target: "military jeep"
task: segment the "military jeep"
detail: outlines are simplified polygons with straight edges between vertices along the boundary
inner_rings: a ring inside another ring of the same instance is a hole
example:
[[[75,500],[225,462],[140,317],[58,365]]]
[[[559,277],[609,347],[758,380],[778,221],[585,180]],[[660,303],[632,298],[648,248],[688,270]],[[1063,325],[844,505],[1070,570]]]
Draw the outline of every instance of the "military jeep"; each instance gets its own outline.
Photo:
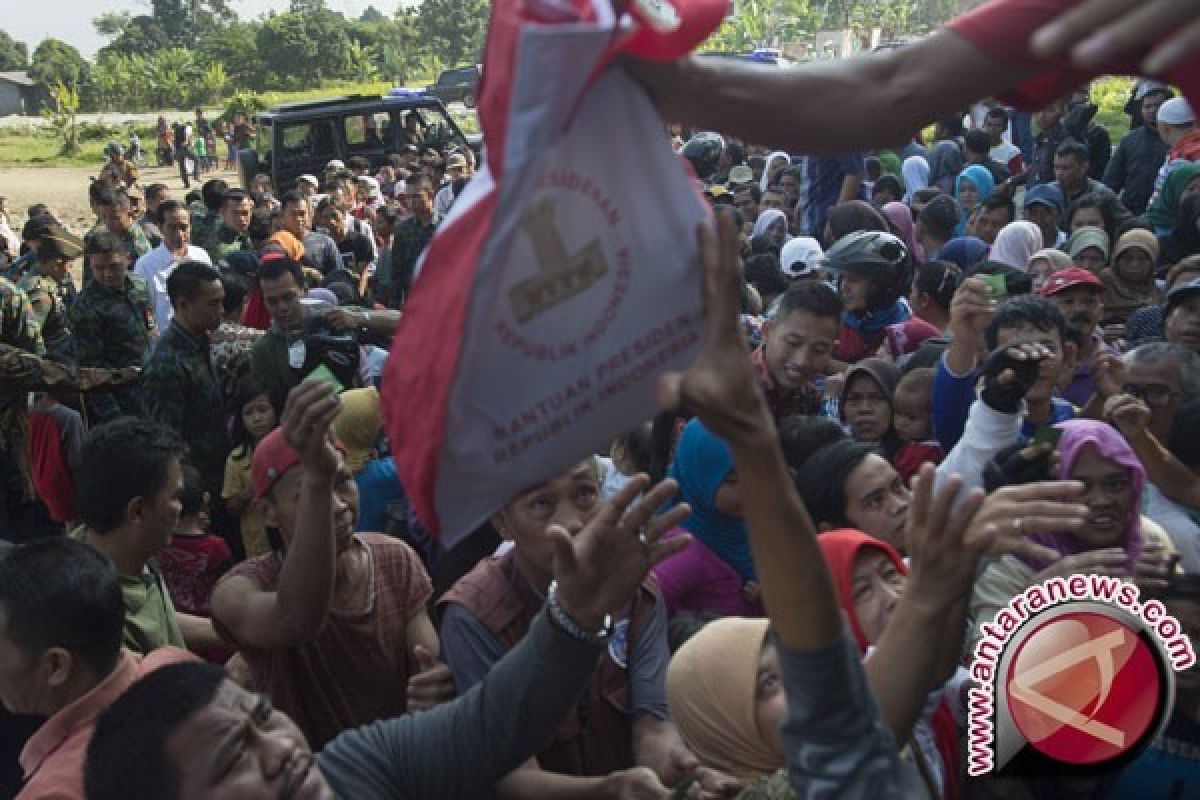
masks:
[[[239,150],[238,161],[241,185],[247,189],[256,174],[268,174],[277,192],[281,193],[294,187],[299,176],[305,174],[319,176],[331,159],[345,161],[354,156],[367,157],[374,169],[385,163],[390,155],[401,153],[409,146],[442,150],[481,146],[481,136],[464,135],[439,99],[421,90],[398,89],[386,96],[357,95],[279,105],[252,116],[257,133],[253,147]],[[410,117],[421,123],[417,134]]]

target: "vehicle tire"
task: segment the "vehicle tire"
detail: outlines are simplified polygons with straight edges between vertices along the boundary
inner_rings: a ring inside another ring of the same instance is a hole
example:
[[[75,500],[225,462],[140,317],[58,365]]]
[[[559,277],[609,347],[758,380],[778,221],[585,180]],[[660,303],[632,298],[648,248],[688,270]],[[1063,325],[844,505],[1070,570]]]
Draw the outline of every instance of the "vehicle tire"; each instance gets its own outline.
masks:
[[[464,106],[469,109],[473,109],[476,103],[474,93],[467,93],[463,99]]]

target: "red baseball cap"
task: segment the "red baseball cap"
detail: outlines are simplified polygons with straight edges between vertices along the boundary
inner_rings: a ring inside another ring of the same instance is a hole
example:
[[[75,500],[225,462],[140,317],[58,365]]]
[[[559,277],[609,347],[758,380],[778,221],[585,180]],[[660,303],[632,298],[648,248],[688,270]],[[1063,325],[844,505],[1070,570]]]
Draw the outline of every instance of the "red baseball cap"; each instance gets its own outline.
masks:
[[[282,429],[277,427],[261,440],[254,450],[252,460],[252,484],[255,496],[260,499],[266,496],[277,481],[293,467],[300,463],[299,457],[284,437]]]
[[[1053,273],[1049,277],[1039,291],[1040,296],[1049,297],[1066,290],[1080,286],[1087,286],[1103,292],[1105,287],[1101,279],[1089,270],[1077,266]]]

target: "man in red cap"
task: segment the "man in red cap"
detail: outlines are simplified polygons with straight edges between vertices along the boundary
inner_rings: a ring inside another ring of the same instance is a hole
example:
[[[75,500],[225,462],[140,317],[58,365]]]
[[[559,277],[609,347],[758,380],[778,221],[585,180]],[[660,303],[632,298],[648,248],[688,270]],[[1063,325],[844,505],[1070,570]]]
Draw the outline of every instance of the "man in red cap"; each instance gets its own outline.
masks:
[[[235,567],[213,590],[213,621],[222,637],[241,651],[251,671],[256,688],[268,692],[276,706],[292,716],[315,748],[323,745],[345,729],[431,707],[454,695],[450,672],[436,661],[440,641],[425,609],[432,588],[418,556],[402,541],[376,533],[354,534],[359,502],[356,483],[339,452],[328,441],[329,427],[341,408],[340,400],[327,383],[310,380],[290,392],[283,414],[284,425],[266,436],[255,449],[252,464],[253,491],[264,509],[266,524],[278,532],[285,549],[249,560]],[[291,441],[286,437],[289,419],[305,420]]]
[[[1078,335],[1077,352],[1073,375],[1067,386],[1060,391],[1060,395],[1077,407],[1084,407],[1094,395],[1096,388],[1092,373],[1093,360],[1100,354],[1119,356],[1119,352],[1106,342],[1096,329],[1103,316],[1102,298],[1106,288],[1101,279],[1089,270],[1079,267],[1073,267],[1052,274],[1038,293],[1055,304]]]

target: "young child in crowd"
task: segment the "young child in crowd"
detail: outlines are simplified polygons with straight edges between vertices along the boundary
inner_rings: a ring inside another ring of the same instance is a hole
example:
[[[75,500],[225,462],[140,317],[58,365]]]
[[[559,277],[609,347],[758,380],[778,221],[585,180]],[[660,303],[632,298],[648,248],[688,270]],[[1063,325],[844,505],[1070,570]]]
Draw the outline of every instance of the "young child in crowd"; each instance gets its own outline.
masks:
[[[933,435],[931,416],[932,412],[932,393],[936,371],[931,368],[917,368],[909,371],[902,377],[896,387],[892,402],[894,430],[902,443],[893,459],[893,465],[906,484],[925,462],[939,464],[946,455]]]
[[[203,487],[200,473],[192,466],[183,464],[183,488],[180,498],[181,507],[179,520],[170,544],[157,553],[157,562],[176,609],[184,613],[207,617],[211,616],[211,595],[214,586],[231,564],[232,554],[224,539],[208,531],[210,520],[209,505],[210,497]],[[200,654],[208,660],[223,663],[233,653],[224,647],[211,647]]]
[[[271,550],[261,512],[254,500],[251,476],[251,464],[254,448],[277,424],[278,414],[269,393],[253,376],[247,375],[237,384],[232,401],[232,436],[235,446],[227,458],[222,496],[230,513],[240,519],[241,535],[246,557],[250,558],[267,553]]]
[[[394,458],[379,451],[383,425],[379,395],[374,386],[346,391],[341,394],[342,408],[333,424],[333,433],[342,446],[347,467],[354,476],[359,491],[358,514],[355,528],[357,532],[385,532],[388,508],[402,499]]]
[[[617,494],[634,475],[644,472],[660,480],[665,471],[664,466],[655,462],[653,423],[648,421],[637,428],[613,441],[607,457],[597,456],[602,478],[601,496],[607,500]]]

